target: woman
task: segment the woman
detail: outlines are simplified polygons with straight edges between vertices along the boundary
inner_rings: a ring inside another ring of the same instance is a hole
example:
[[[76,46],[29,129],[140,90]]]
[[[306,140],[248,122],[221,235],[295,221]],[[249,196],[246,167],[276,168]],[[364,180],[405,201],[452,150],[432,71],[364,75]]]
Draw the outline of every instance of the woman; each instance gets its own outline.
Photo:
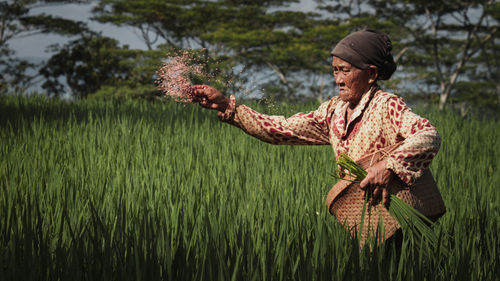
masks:
[[[376,81],[389,79],[397,68],[391,53],[392,46],[387,34],[372,30],[362,30],[351,34],[340,41],[331,53],[333,73],[340,94],[320,105],[317,110],[307,113],[298,113],[288,118],[261,114],[244,105],[235,104],[234,94],[228,99],[215,89],[205,85],[193,85],[193,93],[197,102],[204,107],[217,110],[221,120],[240,128],[247,133],[264,141],[274,144],[298,144],[331,145],[337,158],[343,153],[348,154],[352,159],[357,160],[369,154],[399,143],[397,148],[392,150],[383,160],[367,168],[368,174],[360,184],[361,188],[365,190],[371,189],[373,198],[381,200],[386,207],[389,203],[389,190],[388,185],[391,180],[402,181],[410,190],[427,169],[440,147],[440,136],[434,127],[425,119],[413,113],[400,97],[381,90]],[[438,191],[437,197],[430,208],[423,213],[430,217],[436,218],[444,214],[444,206]]]

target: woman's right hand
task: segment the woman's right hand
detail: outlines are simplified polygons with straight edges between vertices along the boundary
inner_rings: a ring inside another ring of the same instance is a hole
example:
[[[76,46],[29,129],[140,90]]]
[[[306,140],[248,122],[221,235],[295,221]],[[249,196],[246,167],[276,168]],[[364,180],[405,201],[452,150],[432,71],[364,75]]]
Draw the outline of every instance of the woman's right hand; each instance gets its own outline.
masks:
[[[229,99],[223,95],[220,91],[210,86],[206,85],[195,85],[191,87],[193,97],[193,101],[198,102],[201,106],[205,108],[217,110],[221,112],[225,111],[229,103]]]

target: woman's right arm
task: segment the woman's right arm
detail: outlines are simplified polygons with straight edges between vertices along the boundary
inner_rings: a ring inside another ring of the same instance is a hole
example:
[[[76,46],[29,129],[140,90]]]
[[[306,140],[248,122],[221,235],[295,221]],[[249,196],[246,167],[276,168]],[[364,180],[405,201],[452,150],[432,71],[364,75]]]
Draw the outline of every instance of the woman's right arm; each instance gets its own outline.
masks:
[[[307,144],[324,145],[329,144],[328,129],[328,124],[327,120],[329,105],[332,101],[323,103],[317,110],[307,113],[298,113],[288,118],[281,116],[268,115],[260,113],[244,105],[237,105],[233,95],[230,100],[226,98],[216,90],[207,86],[202,85],[200,86],[194,86],[195,101],[199,101],[201,106],[218,110],[219,118],[223,121],[238,127],[247,133],[263,141],[274,144]]]

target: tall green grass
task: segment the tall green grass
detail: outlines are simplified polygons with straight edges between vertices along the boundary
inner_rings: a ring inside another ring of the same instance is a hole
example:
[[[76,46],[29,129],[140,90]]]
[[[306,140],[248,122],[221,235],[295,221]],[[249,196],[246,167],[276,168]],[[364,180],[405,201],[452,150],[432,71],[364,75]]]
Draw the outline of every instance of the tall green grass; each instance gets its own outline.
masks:
[[[330,176],[335,166],[331,149],[327,146],[272,146],[249,137],[242,132],[218,121],[214,114],[194,106],[168,103],[125,102],[121,103],[86,101],[71,103],[40,98],[0,97],[0,280],[484,280],[494,280],[500,277],[500,244],[499,233],[500,179],[498,168],[500,158],[498,121],[473,118],[464,120],[452,113],[420,112],[436,125],[443,138],[442,149],[431,166],[449,211],[435,226],[435,232],[446,238],[439,241],[450,254],[428,253],[429,248],[416,248],[405,238],[400,256],[391,247],[378,249],[373,252],[359,251],[357,245],[327,211],[323,200],[333,183]],[[282,109],[284,114],[307,109],[295,106]]]

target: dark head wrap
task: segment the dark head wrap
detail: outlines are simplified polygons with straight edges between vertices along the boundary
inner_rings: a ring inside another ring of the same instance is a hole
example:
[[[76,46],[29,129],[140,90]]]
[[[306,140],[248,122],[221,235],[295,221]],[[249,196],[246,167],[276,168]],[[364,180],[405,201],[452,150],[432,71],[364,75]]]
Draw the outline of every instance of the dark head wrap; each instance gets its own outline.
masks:
[[[367,29],[352,33],[341,40],[336,46],[331,53],[332,56],[338,57],[361,69],[367,69],[371,65],[375,65],[378,69],[378,78],[382,80],[388,80],[392,75],[396,69],[396,64],[391,53],[392,48],[392,44],[388,36],[382,32]]]

